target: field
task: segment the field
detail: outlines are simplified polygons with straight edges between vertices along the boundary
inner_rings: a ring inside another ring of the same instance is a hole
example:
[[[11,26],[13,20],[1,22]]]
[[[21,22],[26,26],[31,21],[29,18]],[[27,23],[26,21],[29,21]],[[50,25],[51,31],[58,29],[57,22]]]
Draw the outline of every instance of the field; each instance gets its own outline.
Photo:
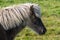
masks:
[[[60,40],[60,0],[0,0],[0,8],[5,7],[11,5],[23,3],[29,2],[34,3],[40,4],[38,5],[41,7],[42,17],[41,18],[44,24],[47,29],[47,31],[45,35],[39,35],[37,34],[29,28],[27,27],[21,31],[21,32],[17,34],[16,38],[13,40]]]

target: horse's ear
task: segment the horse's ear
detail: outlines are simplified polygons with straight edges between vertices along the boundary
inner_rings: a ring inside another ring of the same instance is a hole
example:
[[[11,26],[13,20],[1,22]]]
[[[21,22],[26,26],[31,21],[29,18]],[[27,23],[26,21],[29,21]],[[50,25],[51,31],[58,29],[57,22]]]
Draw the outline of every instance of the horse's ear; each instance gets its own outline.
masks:
[[[34,13],[34,8],[32,4],[30,7],[31,14],[33,15]]]

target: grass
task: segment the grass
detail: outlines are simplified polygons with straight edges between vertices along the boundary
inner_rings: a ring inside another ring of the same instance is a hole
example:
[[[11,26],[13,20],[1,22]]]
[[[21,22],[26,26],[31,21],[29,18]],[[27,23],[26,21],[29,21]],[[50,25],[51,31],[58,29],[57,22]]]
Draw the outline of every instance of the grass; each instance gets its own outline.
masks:
[[[47,31],[45,35],[39,35],[37,34],[33,31],[27,27],[21,31],[21,32],[17,34],[16,38],[13,40],[60,40],[60,0],[0,0],[0,8],[3,7],[5,7],[11,5],[17,4],[24,3],[28,2],[35,3],[39,4],[41,8],[42,16],[41,18],[44,24],[47,29]]]

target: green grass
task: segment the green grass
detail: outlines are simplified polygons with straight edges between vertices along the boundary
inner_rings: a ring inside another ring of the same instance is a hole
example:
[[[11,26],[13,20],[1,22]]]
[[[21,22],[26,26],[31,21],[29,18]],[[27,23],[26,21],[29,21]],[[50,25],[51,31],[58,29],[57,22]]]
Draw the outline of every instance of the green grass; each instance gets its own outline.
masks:
[[[17,34],[16,38],[13,40],[60,40],[60,0],[0,0],[0,8],[3,7],[5,7],[11,5],[17,4],[24,3],[28,2],[35,3],[39,4],[41,8],[42,16],[41,18],[44,24],[47,29],[47,31],[45,35],[39,35],[37,34],[29,28],[27,27],[21,31],[21,32]]]

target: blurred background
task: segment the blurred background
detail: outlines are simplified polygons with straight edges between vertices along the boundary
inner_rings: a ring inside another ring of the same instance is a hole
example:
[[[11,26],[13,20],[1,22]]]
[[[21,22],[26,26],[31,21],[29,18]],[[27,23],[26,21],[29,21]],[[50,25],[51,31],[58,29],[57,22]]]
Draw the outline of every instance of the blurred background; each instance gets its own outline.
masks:
[[[23,29],[20,33],[17,34],[14,40],[60,40],[60,0],[0,0],[0,8],[5,7],[11,5],[19,4],[24,3],[35,3],[39,4],[40,8],[41,6],[42,17],[41,18],[44,24],[47,29],[47,31],[45,35],[39,35],[34,32],[34,31],[27,27]]]

